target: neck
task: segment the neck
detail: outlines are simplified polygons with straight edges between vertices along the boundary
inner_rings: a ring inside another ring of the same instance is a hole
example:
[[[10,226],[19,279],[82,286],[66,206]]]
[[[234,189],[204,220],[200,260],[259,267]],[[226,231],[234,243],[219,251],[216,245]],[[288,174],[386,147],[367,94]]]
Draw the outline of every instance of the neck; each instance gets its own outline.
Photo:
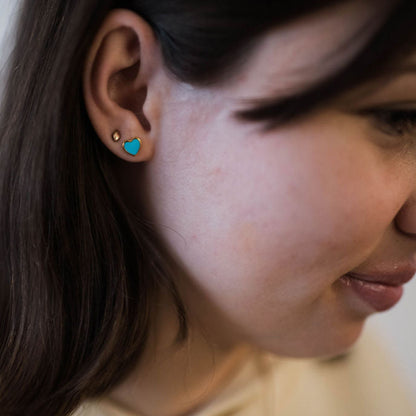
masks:
[[[210,342],[194,322],[189,322],[189,337],[182,345],[174,344],[178,328],[175,310],[168,300],[158,303],[163,305],[159,311],[157,321],[153,328],[147,347],[138,365],[124,382],[111,392],[109,398],[112,402],[133,414],[142,415],[175,416],[184,415],[203,406],[224,387],[235,374],[244,362],[250,351],[249,347],[245,345],[230,345],[222,346],[217,343]]]

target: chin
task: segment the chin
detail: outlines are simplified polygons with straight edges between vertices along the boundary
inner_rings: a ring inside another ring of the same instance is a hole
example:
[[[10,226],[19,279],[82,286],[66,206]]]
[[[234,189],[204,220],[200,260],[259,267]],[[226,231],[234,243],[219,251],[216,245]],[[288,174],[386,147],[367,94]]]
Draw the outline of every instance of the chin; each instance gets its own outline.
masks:
[[[302,340],[295,341],[285,346],[280,345],[268,346],[264,346],[265,349],[279,356],[295,358],[307,358],[332,359],[346,354],[352,349],[362,333],[364,326],[364,321],[360,323],[356,323],[347,329],[340,329],[331,333],[314,335],[309,338],[302,337]]]

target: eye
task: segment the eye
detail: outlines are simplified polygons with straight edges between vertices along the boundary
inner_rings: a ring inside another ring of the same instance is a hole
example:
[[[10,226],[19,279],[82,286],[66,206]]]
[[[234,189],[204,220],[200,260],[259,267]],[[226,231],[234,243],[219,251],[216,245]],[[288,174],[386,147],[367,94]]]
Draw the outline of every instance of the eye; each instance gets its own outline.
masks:
[[[385,133],[391,135],[400,136],[413,135],[416,139],[416,110],[412,110],[408,109],[404,110],[398,109],[388,109],[377,108],[360,111],[360,115],[372,118],[376,124],[377,127]]]

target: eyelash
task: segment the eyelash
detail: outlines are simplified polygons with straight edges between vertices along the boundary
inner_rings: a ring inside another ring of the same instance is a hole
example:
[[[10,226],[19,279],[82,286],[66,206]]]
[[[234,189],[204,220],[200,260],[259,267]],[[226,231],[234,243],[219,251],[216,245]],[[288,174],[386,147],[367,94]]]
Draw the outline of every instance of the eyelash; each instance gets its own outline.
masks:
[[[406,135],[414,135],[416,139],[416,110],[404,110],[374,109],[366,110],[361,113],[362,115],[369,116],[376,122],[378,127],[384,132],[388,134],[402,137]]]

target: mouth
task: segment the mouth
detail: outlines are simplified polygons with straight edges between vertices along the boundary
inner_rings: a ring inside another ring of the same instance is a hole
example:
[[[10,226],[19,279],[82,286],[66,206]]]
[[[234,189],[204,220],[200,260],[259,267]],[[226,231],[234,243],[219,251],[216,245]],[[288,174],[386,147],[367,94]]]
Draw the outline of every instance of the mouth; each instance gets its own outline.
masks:
[[[393,272],[380,271],[373,273],[359,273],[351,272],[341,277],[340,280],[347,289],[351,291],[368,305],[376,312],[380,312],[388,310],[398,303],[403,294],[403,285],[413,278],[415,272],[412,268],[400,271],[396,270]]]

